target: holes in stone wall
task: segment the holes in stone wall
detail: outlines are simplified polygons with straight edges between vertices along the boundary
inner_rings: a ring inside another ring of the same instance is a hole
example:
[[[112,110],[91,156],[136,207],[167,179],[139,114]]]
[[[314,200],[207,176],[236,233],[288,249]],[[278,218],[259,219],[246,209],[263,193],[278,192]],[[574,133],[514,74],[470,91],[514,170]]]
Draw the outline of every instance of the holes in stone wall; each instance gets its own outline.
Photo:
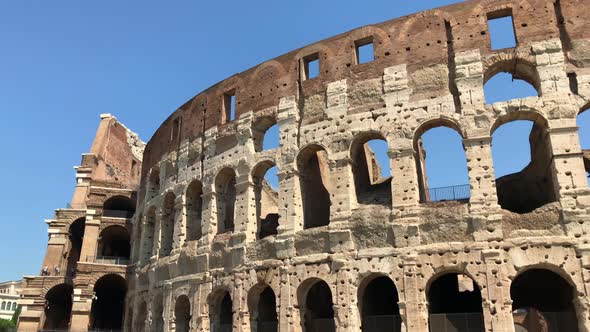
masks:
[[[261,239],[271,235],[276,235],[279,223],[278,202],[278,179],[276,166],[271,161],[267,161],[261,163],[255,167],[252,174],[254,186],[256,206],[257,226],[257,237]]]
[[[236,92],[235,90],[231,90],[226,92],[223,94],[223,114],[222,123],[226,123],[235,120],[236,116]]]
[[[517,41],[515,31],[511,9],[510,10],[488,14],[488,27],[491,45],[491,50],[496,50],[515,47],[517,45]]]
[[[530,120],[499,120],[501,124],[492,133],[492,149],[498,202],[502,208],[517,213],[526,213],[555,200],[551,169],[552,153],[550,149],[548,133],[543,119],[538,118],[534,121]],[[521,117],[525,114],[520,112]]]
[[[431,331],[445,331],[453,328],[460,331],[474,330],[483,331],[484,327],[481,293],[479,287],[474,280],[463,274],[453,273],[449,273],[437,277],[430,286],[427,293],[429,314]]]
[[[172,250],[173,243],[174,223],[174,208],[176,196],[170,192],[165,195],[165,196],[162,208],[162,214],[160,224],[160,256],[162,257],[169,256]]]
[[[377,133],[368,133],[357,138],[351,145],[351,155],[357,201],[364,204],[372,204],[391,205],[391,188],[390,163],[388,153],[388,146],[383,136]]]
[[[201,199],[202,191],[202,185],[200,181],[195,180],[190,183],[187,189],[186,194],[186,215],[187,219],[186,232],[186,237],[187,241],[197,240],[201,238],[202,234],[202,197]]]
[[[515,325],[519,325],[529,331],[545,330],[540,327],[546,326],[548,331],[578,331],[578,326],[574,303],[574,289],[569,283],[556,273],[545,269],[532,269],[519,274],[512,283],[510,290]]]
[[[330,214],[330,204],[331,206],[330,194],[328,190],[330,177],[329,170],[328,157],[326,151],[318,145],[308,147],[300,152],[297,161],[300,180],[300,190],[302,201],[302,208],[304,216],[304,228],[311,228],[325,226],[329,224]]]
[[[355,55],[357,64],[361,64],[368,63],[374,61],[374,45],[372,37],[368,37],[355,41]]]
[[[320,60],[319,53],[315,53],[302,58],[302,71],[301,75],[303,80],[308,80],[316,78],[320,75]]]
[[[469,179],[467,168],[467,162],[462,142],[462,137],[457,129],[451,124],[441,123],[433,123],[422,128],[416,135],[414,143],[415,159],[417,163],[418,177],[420,188],[420,202],[449,201],[468,201],[470,197]]]
[[[151,199],[155,197],[159,194],[160,188],[160,174],[159,169],[155,168],[154,167],[150,173],[150,175],[148,181],[148,199]]]
[[[218,234],[229,232],[233,232],[234,228],[236,196],[236,175],[233,169],[229,168],[224,168],[218,175],[215,182],[216,193]]]
[[[154,236],[156,221],[156,209],[153,205],[152,207],[150,207],[146,216],[145,225],[144,223],[142,231],[141,250],[141,260],[142,264],[147,263],[151,257],[153,253],[153,248]]]

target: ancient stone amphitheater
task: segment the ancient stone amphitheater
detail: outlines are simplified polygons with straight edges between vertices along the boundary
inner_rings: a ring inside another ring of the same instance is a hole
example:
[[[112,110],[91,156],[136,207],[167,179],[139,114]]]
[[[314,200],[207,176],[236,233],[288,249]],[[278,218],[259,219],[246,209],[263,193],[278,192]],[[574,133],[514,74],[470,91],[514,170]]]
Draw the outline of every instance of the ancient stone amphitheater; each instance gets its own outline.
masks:
[[[590,331],[590,217],[590,194],[575,116],[590,106],[590,26],[584,17],[590,10],[589,0],[491,0],[469,1],[365,27],[298,49],[231,77],[202,92],[184,104],[162,124],[145,148],[132,243],[132,264],[129,269],[124,329],[131,331]],[[428,130],[443,125],[461,134],[469,180],[468,195],[435,203],[428,188],[421,136]],[[518,173],[496,179],[491,151],[492,134],[499,126],[515,120],[532,120],[530,164]],[[483,85],[501,71],[534,85],[539,96],[485,104]],[[492,49],[488,21],[511,16],[517,43],[514,48]],[[391,178],[382,178],[367,141],[377,139],[387,141]],[[279,127],[279,148],[263,150],[264,132],[276,123]],[[279,185],[276,191],[264,181],[264,173],[274,165],[278,170]],[[359,61],[359,49],[370,44],[374,50],[371,61]]]

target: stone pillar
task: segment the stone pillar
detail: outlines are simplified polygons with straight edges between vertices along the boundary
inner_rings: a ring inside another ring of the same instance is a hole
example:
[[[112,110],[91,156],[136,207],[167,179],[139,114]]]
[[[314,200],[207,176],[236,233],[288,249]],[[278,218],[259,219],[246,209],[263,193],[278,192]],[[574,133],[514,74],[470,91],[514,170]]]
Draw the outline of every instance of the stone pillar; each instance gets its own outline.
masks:
[[[49,238],[45,257],[43,261],[42,268],[48,266],[50,272],[53,273],[53,266],[59,266],[61,270],[66,272],[67,264],[67,258],[63,257],[66,251],[69,244],[68,237],[67,229],[56,227],[52,227],[51,224],[55,221],[51,220],[48,232],[49,234]]]
[[[423,286],[420,284],[423,282],[417,270],[416,257],[412,255],[409,256],[405,257],[404,263],[404,279],[403,279],[405,299],[404,298],[405,306],[405,320],[402,313],[400,312],[407,328],[407,331],[416,332],[429,332],[428,319],[428,305],[426,301],[425,290],[421,292],[420,290]]]
[[[465,114],[475,114],[476,110],[483,108],[485,101],[483,86],[484,77],[483,72],[483,66],[481,59],[480,51],[478,49],[469,51],[457,53],[455,57],[456,74],[455,83],[458,89],[462,112]]]
[[[344,256],[340,258],[335,258],[332,264],[332,272],[337,275],[336,289],[337,293],[332,295],[336,300],[334,307],[336,327],[337,332],[359,331],[361,326],[357,325],[360,321],[358,313],[357,296],[357,288],[352,284],[353,280],[352,273],[342,268],[348,259]]]
[[[174,324],[173,314],[174,306],[172,302],[172,283],[166,283],[163,287],[163,310],[164,332],[170,331],[171,324]]]
[[[234,325],[235,331],[240,332],[250,332],[250,315],[248,305],[248,290],[244,288],[244,280],[247,276],[245,273],[241,272],[239,273],[234,273],[234,289],[232,298],[235,310],[234,311]]]
[[[206,282],[198,285],[194,296],[193,313],[192,324],[196,332],[206,332],[210,331],[210,326],[209,305],[207,301],[208,297],[212,290],[211,282]]]
[[[339,159],[330,162],[330,177],[331,181],[330,186],[330,192],[332,204],[330,208],[330,222],[329,227],[330,249],[333,252],[344,252],[354,250],[354,245],[349,227],[352,206],[356,205],[356,199],[354,181],[350,159],[348,157],[348,150],[335,153],[334,157]]]
[[[79,288],[74,288],[73,293],[72,312],[71,310],[70,331],[79,331],[81,332],[88,331],[90,323],[90,319],[91,309],[93,299],[83,294],[83,290]],[[89,294],[94,294],[91,290]]]
[[[184,194],[176,197],[174,207],[173,216],[174,224],[172,252],[171,255],[178,253],[183,246],[187,237],[187,223],[185,210],[186,208],[186,197]]]
[[[96,210],[87,210],[86,214],[85,227],[83,241],[79,261],[88,262],[88,261],[93,262],[96,256],[101,222],[100,218],[96,217]]]
[[[565,56],[562,48],[561,41],[558,37],[554,39],[541,41],[532,44],[532,50],[535,56],[536,62],[536,69],[538,73],[540,81],[540,89],[539,94],[545,97],[551,96],[552,94],[563,95],[567,96],[568,93],[570,93],[569,80],[565,71]]]
[[[482,258],[485,264],[486,272],[485,270],[487,287],[482,291],[487,291],[486,297],[482,296],[485,300],[484,311],[484,319],[486,326],[486,331],[503,332],[514,332],[514,325],[512,313],[512,301],[510,297],[510,290],[511,280],[507,278],[508,272],[505,265],[502,261],[503,257],[502,251],[498,250],[491,249],[482,251]]]
[[[576,249],[576,254],[580,257],[582,277],[585,287],[582,289],[578,289],[577,298],[573,299],[578,322],[578,328],[580,332],[586,332],[590,331],[590,299],[589,295],[590,283],[590,244],[580,244]]]
[[[286,267],[279,267],[280,288],[280,292],[277,302],[279,308],[278,317],[279,331],[283,332],[300,332],[302,329],[300,324],[301,320],[299,307],[297,303],[297,296],[296,289],[292,284],[292,277]]]
[[[408,85],[407,69],[405,64],[401,64],[396,66],[385,68],[383,77],[384,97],[383,96],[387,109],[392,109],[400,106],[408,102],[411,92],[411,90]]]
[[[256,241],[257,237],[258,223],[256,211],[255,185],[250,180],[250,176],[248,174],[240,176],[240,182],[236,183],[236,205],[235,209],[236,213],[235,220],[235,231],[244,234],[246,242],[252,242]]]
[[[299,131],[299,112],[295,96],[280,98],[278,112],[278,122],[280,130],[280,140],[281,152],[277,160],[278,176],[279,180],[278,205],[279,213],[280,217],[275,244],[278,258],[282,259],[294,256],[295,252],[293,237],[295,233],[303,229],[302,204],[300,189],[299,175],[295,167],[297,155],[299,151],[298,141]]]
[[[501,239],[503,235],[501,224],[502,217],[500,213],[500,209],[496,192],[495,178],[491,146],[491,136],[479,137],[467,138],[463,140],[463,144],[466,156],[470,190],[469,208],[474,232],[473,234],[475,241],[487,241],[497,239]]]

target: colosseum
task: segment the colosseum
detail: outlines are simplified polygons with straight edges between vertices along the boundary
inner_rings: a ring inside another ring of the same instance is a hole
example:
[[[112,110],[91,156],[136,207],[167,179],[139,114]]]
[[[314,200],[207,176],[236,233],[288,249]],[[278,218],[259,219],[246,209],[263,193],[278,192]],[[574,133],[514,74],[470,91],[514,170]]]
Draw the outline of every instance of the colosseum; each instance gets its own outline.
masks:
[[[20,330],[40,328],[50,312],[47,305],[54,287],[67,287],[73,301],[59,309],[66,328],[78,331],[104,327],[136,331],[360,331],[590,331],[590,193],[586,171],[590,169],[590,156],[580,146],[576,116],[590,107],[590,30],[583,13],[590,12],[589,0],[480,0],[461,3],[359,28],[283,55],[217,83],[185,103],[162,124],[144,148],[143,158],[133,158],[141,172],[140,180],[123,176],[108,179],[124,183],[116,189],[80,192],[79,200],[91,203],[59,224],[63,240],[73,219],[82,218],[84,244],[81,248],[93,262],[78,262],[77,276],[44,283],[48,276],[27,278]],[[466,194],[435,200],[428,185],[422,135],[436,127],[451,128],[461,136],[469,182]],[[530,138],[531,162],[519,172],[496,178],[491,149],[494,130],[517,119],[533,122]],[[96,261],[104,236],[97,236],[107,223],[121,222],[131,231],[130,261],[127,267]],[[486,104],[484,84],[499,73],[509,73],[535,87],[536,96]],[[511,17],[516,46],[496,49],[491,42],[490,21]],[[369,140],[386,141],[391,177],[383,177]],[[279,130],[278,148],[264,149],[265,132],[276,124]],[[278,190],[264,179],[271,166],[278,169]],[[369,45],[373,51],[370,61],[360,61],[360,48]],[[107,215],[112,210],[127,212],[122,221]],[[97,315],[115,324],[92,325]],[[125,198],[109,208],[109,197]],[[110,284],[107,291],[97,289],[100,282]],[[118,153],[122,160],[132,154]]]

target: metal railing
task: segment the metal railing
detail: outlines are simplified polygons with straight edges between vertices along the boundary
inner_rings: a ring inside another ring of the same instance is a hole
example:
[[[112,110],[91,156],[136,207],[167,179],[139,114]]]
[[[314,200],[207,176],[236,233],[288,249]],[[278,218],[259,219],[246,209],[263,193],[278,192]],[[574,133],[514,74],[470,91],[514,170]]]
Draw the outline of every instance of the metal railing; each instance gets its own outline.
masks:
[[[103,215],[104,217],[121,218],[131,218],[134,214],[135,213],[131,211],[121,210],[110,210],[106,209],[104,210],[103,211]]]
[[[87,256],[86,258],[86,262],[93,263],[101,264],[118,265],[129,265],[130,261],[130,258],[126,257],[108,256]]]
[[[429,320],[430,332],[480,332],[485,331],[483,315],[482,313],[449,313],[445,314],[429,314]]]
[[[469,200],[470,196],[470,184],[465,184],[463,185],[459,185],[442,187],[432,188],[428,188],[428,196],[423,199],[424,202],[456,201]]]
[[[401,332],[401,325],[402,321],[401,316],[397,315],[369,315],[362,318],[362,332],[377,332],[382,331]]]

